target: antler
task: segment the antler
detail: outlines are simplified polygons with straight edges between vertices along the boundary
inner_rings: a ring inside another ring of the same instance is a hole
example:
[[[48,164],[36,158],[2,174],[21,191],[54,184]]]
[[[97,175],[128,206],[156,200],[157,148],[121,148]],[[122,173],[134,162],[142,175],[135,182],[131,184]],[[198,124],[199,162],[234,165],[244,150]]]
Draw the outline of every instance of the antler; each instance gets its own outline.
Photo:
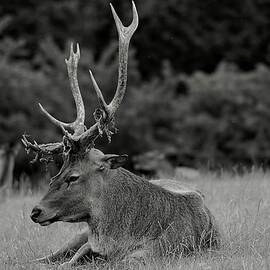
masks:
[[[109,130],[108,125],[114,120],[114,116],[121,103],[124,96],[126,90],[127,80],[127,74],[128,52],[129,44],[131,38],[138,26],[138,15],[135,4],[132,0],[133,18],[132,23],[127,27],[124,26],[113,8],[112,4],[110,4],[112,12],[116,25],[119,37],[119,60],[118,79],[118,83],[116,91],[114,96],[110,104],[107,104],[97,83],[95,80],[91,70],[89,70],[91,79],[95,90],[98,97],[99,104],[101,108],[102,112],[97,113],[101,115],[99,121],[93,126],[85,132],[82,135],[80,139],[83,143],[87,143],[87,141],[92,141],[101,134],[104,129],[110,141],[111,132]]]
[[[65,134],[62,142],[58,143],[44,144],[38,145],[36,142],[30,143],[24,135],[22,141],[25,146],[27,151],[32,150],[36,152],[36,156],[46,156],[65,152],[67,147],[76,143],[77,149],[84,149],[94,143],[95,139],[101,135],[105,131],[109,140],[113,133],[110,129],[110,124],[114,124],[114,116],[121,103],[125,93],[127,81],[127,74],[128,52],[129,43],[131,38],[138,26],[138,16],[135,4],[132,0],[133,18],[132,22],[128,27],[124,27],[113,7],[110,3],[112,12],[116,25],[119,37],[119,56],[118,85],[114,96],[111,102],[107,104],[97,83],[95,80],[91,70],[89,70],[91,79],[96,93],[97,95],[100,108],[95,110],[94,116],[96,123],[86,130],[84,123],[85,119],[85,110],[77,79],[77,68],[80,55],[79,45],[77,44],[76,54],[73,50],[73,46],[71,43],[70,56],[66,63],[73,96],[75,101],[77,112],[77,117],[75,121],[71,123],[65,123],[58,120],[50,114],[39,104],[42,111],[54,124],[62,128]],[[69,134],[65,129],[71,129],[74,134]],[[68,139],[69,143],[65,143]]]

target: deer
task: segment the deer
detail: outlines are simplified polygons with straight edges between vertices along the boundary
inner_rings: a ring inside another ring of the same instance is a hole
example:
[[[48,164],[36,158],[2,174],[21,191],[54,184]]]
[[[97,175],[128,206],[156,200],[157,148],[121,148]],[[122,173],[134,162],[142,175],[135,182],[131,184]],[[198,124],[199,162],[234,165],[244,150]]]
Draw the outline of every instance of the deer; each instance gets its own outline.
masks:
[[[23,134],[22,141],[27,152],[33,152],[36,160],[53,160],[56,155],[61,155],[63,159],[63,165],[57,174],[51,178],[48,191],[38,204],[33,209],[30,216],[33,222],[46,226],[58,221],[74,223],[83,222],[87,223],[87,229],[77,235],[70,241],[56,252],[35,261],[42,263],[51,263],[64,258],[69,254],[68,260],[62,263],[59,268],[77,264],[85,256],[91,258],[96,254],[102,258],[119,258],[119,260],[139,260],[152,256],[166,256],[172,254],[190,254],[198,250],[212,250],[219,247],[220,239],[220,233],[214,217],[205,204],[203,197],[196,191],[183,189],[167,180],[155,183],[138,176],[122,167],[127,160],[127,155],[105,154],[94,146],[95,141],[104,134],[111,142],[111,136],[116,133],[115,116],[126,92],[127,80],[128,52],[130,40],[138,25],[138,15],[134,1],[132,4],[133,19],[130,25],[125,28],[111,4],[111,9],[118,33],[119,39],[119,59],[118,84],[113,99],[107,104],[91,70],[90,77],[100,105],[94,111],[95,123],[88,129],[85,125],[85,110],[77,78],[77,69],[80,53],[78,43],[76,53],[71,45],[69,58],[66,62],[69,80],[77,111],[76,121],[69,123],[61,122],[55,118],[39,104],[41,110],[50,121],[62,129],[64,135],[61,142],[39,144]]]
[[[194,180],[199,179],[200,175],[199,171],[193,168],[184,166],[173,166],[164,152],[157,150],[151,150],[153,151],[148,151],[133,157],[134,166],[135,170],[143,174],[152,178],[168,178],[168,177],[176,179],[190,180]]]

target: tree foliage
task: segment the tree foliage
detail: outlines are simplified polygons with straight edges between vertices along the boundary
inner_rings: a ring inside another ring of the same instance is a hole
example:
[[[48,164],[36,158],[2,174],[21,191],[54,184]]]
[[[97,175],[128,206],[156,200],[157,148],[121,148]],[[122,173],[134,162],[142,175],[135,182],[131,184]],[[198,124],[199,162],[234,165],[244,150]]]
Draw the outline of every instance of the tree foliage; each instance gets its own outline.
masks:
[[[269,165],[270,151],[269,139],[270,135],[269,121],[270,117],[270,97],[269,93],[270,77],[270,71],[265,65],[258,65],[253,72],[241,72],[235,65],[224,63],[220,64],[214,73],[208,74],[201,72],[197,72],[189,76],[181,74],[166,73],[161,81],[154,80],[150,83],[143,84],[140,89],[133,89],[128,105],[130,111],[123,128],[130,131],[129,136],[138,143],[132,143],[131,151],[139,153],[147,150],[158,149],[170,155],[175,155],[178,164],[193,166],[209,166],[213,168],[228,166],[235,164],[250,165]],[[179,85],[186,85],[185,94],[178,93]]]
[[[248,70],[253,69],[258,62],[269,64],[269,49],[270,37],[269,30],[270,2],[263,0],[224,1],[210,0],[201,1],[193,0],[169,0],[165,1],[145,0],[137,0],[136,3],[140,17],[140,25],[132,42],[137,50],[140,71],[144,78],[148,78],[153,75],[160,74],[162,64],[165,60],[169,60],[176,71],[186,72],[190,73],[197,70],[214,71],[219,62],[223,60],[236,63],[241,69]],[[68,39],[76,40],[83,46],[92,50],[95,58],[98,58],[103,50],[111,40],[116,38],[116,33],[109,7],[108,1],[104,0],[94,1],[71,1],[67,0],[61,1],[52,0],[44,1],[28,0],[24,1],[1,0],[0,14],[1,18],[8,15],[12,20],[3,34],[11,38],[24,40],[25,57],[32,61],[40,49],[39,44],[41,40],[50,36],[62,50]],[[126,24],[130,23],[131,13],[130,1],[114,0],[112,2],[121,17]]]

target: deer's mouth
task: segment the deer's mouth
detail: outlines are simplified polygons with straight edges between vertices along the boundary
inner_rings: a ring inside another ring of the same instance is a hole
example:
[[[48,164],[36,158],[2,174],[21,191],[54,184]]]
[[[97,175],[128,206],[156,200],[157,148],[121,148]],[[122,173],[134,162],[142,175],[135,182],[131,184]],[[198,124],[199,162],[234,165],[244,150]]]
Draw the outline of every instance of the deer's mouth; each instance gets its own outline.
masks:
[[[57,216],[54,217],[49,219],[38,221],[38,223],[42,226],[47,226],[59,220]]]

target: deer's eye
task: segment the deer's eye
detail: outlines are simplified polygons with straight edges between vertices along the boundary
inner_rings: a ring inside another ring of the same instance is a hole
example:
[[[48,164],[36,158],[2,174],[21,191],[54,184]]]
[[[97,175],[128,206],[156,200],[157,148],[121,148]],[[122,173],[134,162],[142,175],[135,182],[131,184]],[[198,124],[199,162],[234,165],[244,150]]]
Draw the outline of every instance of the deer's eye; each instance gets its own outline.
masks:
[[[68,177],[65,182],[69,184],[68,185],[73,182],[74,182],[78,180],[80,176],[78,175],[73,175],[69,177]]]

